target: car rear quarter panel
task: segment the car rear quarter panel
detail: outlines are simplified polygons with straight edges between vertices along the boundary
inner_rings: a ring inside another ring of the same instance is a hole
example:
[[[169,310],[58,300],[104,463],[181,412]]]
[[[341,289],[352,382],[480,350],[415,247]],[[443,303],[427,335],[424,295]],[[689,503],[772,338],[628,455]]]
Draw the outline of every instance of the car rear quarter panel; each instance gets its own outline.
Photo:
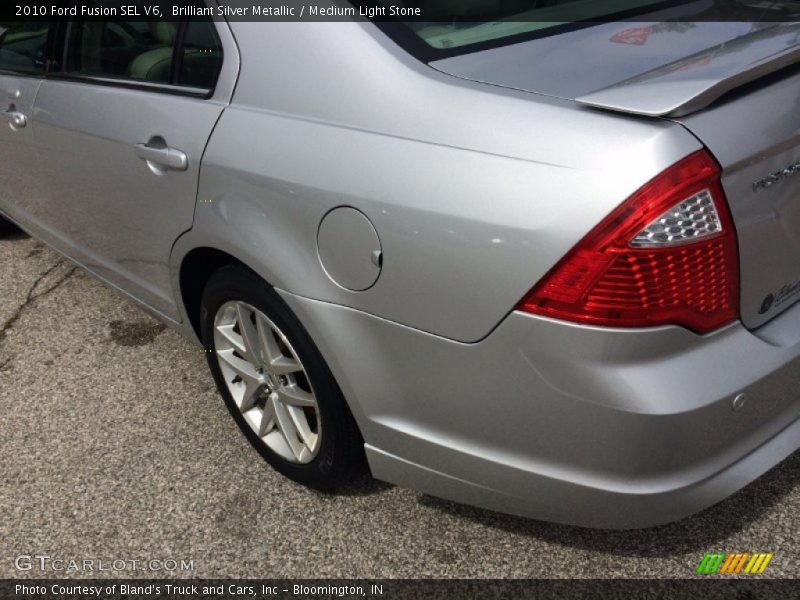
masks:
[[[723,167],[722,182],[737,230],[740,257],[741,303],[741,317],[744,324],[751,329],[759,328],[798,301],[800,295],[800,175],[787,176],[766,188],[758,188],[755,183],[800,162],[800,112],[797,107],[800,94],[800,74],[796,70],[792,75],[765,79],[718,104],[711,109],[684,118],[680,121],[711,149]]]
[[[277,287],[296,295],[346,306],[431,333],[466,342],[481,340],[508,314],[529,288],[605,215],[658,172],[701,146],[680,124],[633,119],[576,107],[573,103],[466,81],[439,73],[407,56],[371,24],[231,23],[243,57],[239,82],[231,106],[225,111],[209,143],[203,163],[195,228],[181,243],[177,257],[194,246],[212,246],[233,254]],[[351,292],[332,282],[320,265],[316,244],[318,224],[327,212],[340,205],[356,207],[371,219],[382,242],[384,262],[380,278],[368,291]]]

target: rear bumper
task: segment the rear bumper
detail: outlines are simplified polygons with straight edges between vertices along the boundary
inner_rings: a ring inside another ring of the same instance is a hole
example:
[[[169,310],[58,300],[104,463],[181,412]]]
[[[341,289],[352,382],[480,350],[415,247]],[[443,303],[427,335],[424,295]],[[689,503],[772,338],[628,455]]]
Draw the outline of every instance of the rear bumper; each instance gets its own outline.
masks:
[[[800,310],[791,310],[755,334],[738,324],[702,338],[678,327],[618,331],[570,325],[514,312],[483,341],[471,345],[453,342],[345,308],[284,295],[316,340],[350,402],[365,439],[370,465],[376,477],[449,499],[534,518],[593,527],[614,528],[644,527],[679,519],[715,503],[739,489],[791,454],[800,444]],[[734,411],[734,399],[744,394],[744,405]]]

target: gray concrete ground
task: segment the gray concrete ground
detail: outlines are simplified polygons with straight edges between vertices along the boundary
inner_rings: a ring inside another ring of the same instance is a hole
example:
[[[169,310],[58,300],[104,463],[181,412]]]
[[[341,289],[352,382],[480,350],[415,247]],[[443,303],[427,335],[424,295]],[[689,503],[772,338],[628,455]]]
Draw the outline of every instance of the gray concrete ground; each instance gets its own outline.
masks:
[[[157,323],[124,298],[66,262],[34,240],[20,235],[0,243],[0,578],[41,575],[14,569],[15,556],[38,553],[65,559],[125,560],[170,559],[193,560],[194,570],[179,575],[201,577],[604,577],[689,577],[707,550],[775,552],[766,576],[797,577],[800,545],[800,453],[794,456],[737,495],[688,520],[651,530],[628,532],[593,531],[513,518],[443,501],[412,491],[365,480],[341,495],[325,495],[306,490],[271,471],[239,433],[215,391],[200,350]]]

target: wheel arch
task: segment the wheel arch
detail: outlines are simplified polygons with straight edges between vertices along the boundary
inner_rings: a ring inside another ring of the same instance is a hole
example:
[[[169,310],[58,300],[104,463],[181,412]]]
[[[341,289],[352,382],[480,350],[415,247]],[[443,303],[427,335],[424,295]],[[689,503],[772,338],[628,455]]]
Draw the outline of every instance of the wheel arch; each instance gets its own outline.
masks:
[[[236,257],[224,251],[211,247],[198,247],[189,251],[181,260],[179,271],[179,287],[180,301],[192,330],[199,339],[201,338],[201,329],[200,325],[201,317],[200,310],[203,291],[211,277],[221,268],[230,265],[240,265],[253,271],[251,267]],[[272,285],[267,281],[267,285]]]

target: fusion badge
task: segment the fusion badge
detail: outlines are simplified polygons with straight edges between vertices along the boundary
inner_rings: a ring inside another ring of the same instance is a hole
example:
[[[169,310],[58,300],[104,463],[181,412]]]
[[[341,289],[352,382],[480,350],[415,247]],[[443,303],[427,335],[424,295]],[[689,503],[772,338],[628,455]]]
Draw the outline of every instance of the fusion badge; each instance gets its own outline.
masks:
[[[800,160],[759,180],[753,182],[753,191],[757,192],[763,189],[769,188],[783,180],[800,173]]]

